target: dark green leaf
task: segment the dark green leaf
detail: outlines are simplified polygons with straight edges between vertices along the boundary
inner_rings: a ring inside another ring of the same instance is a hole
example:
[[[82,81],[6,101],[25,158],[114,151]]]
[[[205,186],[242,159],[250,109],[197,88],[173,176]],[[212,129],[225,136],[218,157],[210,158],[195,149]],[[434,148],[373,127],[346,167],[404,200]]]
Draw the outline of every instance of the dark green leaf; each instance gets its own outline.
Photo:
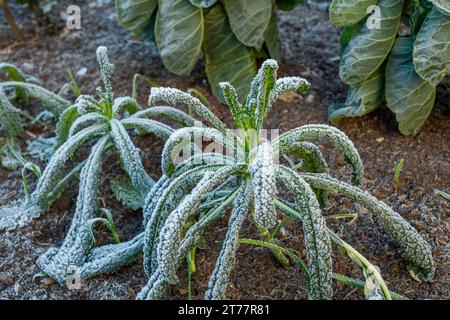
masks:
[[[116,9],[116,13],[119,21],[126,29],[135,33],[139,33],[141,31],[147,26],[150,19],[158,4],[158,0],[115,0]]]
[[[377,70],[382,64],[388,55],[394,43],[399,27],[403,5],[403,0],[380,0],[378,4],[381,15],[379,29],[369,29],[366,24],[362,25],[357,35],[352,38],[343,53],[340,66],[340,76],[343,82],[351,86],[356,86],[365,80]]]
[[[384,75],[385,67],[382,66],[358,87],[350,88],[348,92],[346,101],[342,104],[340,103],[331,105],[328,110],[328,116],[330,121],[333,122],[339,121],[342,117],[352,117],[361,116],[371,112],[377,108],[384,100]]]
[[[275,0],[276,4],[279,9],[285,11],[289,11],[293,9],[297,6],[303,4],[304,4],[304,0]]]
[[[197,62],[201,51],[201,47],[203,39],[204,27],[203,14],[202,10],[194,6],[187,0],[159,0],[159,4],[155,27],[155,37],[157,46],[161,55],[164,66],[171,72],[178,75],[189,75]]]
[[[1,63],[0,61],[0,70],[3,70],[6,74],[6,80],[10,81],[27,82],[26,76],[22,73],[20,69],[15,66],[11,64],[5,63]],[[16,93],[16,97],[21,100],[22,100],[27,106],[29,102],[28,95],[25,89],[21,88],[16,88],[15,93]]]
[[[333,25],[342,27],[346,26],[350,26],[355,24],[359,22],[366,17],[369,13],[367,12],[369,7],[378,3],[378,0],[333,0],[330,6],[329,10],[330,20]]]
[[[220,3],[211,8],[205,16],[205,39],[204,43],[205,65],[205,70],[209,83],[214,94],[217,98],[224,102],[222,92],[217,83],[225,81],[229,82],[236,88],[239,98],[243,99],[249,90],[251,81],[256,73],[256,60],[251,49],[241,44],[236,38],[231,29],[227,19],[225,11]]]
[[[361,27],[361,23],[342,28],[341,34],[340,35],[341,53],[343,52],[350,41],[355,35],[357,35]]]
[[[413,59],[416,72],[424,79],[435,85],[436,85],[445,77],[450,66],[450,16],[444,15],[438,9],[433,8],[428,15],[424,22],[416,39],[414,46]]]
[[[276,12],[274,7],[272,13],[272,14],[268,25],[264,35],[265,43],[268,52],[270,57],[277,60],[279,62],[281,61],[282,53],[282,46],[279,37]]]
[[[436,91],[436,87],[424,80],[415,72],[412,57],[414,40],[410,36],[397,39],[387,64],[386,71],[386,98],[388,106],[396,115],[396,118],[399,124],[399,129],[401,133],[406,135],[417,134],[430,113],[433,107]]]
[[[224,0],[223,2],[232,30],[239,41],[245,45],[250,47],[261,48],[264,41],[264,34],[270,21],[272,10],[272,0],[242,0],[238,1],[234,0]]]

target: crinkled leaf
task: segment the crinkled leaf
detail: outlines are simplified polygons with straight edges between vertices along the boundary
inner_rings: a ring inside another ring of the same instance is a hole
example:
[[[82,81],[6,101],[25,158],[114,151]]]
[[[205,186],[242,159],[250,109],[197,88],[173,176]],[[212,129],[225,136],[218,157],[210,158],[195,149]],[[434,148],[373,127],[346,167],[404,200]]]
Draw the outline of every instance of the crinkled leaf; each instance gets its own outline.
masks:
[[[232,30],[239,41],[245,45],[260,49],[264,41],[264,34],[270,20],[272,11],[272,0],[243,0],[239,1],[233,0],[224,0],[223,2],[230,24]]]
[[[328,110],[328,116],[330,121],[333,122],[339,121],[342,117],[351,117],[362,116],[375,110],[384,100],[384,75],[385,67],[382,66],[358,87],[350,88],[348,92],[346,101],[343,104],[339,103],[331,105]]]
[[[136,210],[143,207],[144,197],[140,191],[133,186],[131,179],[127,176],[122,176],[115,180],[111,184],[111,188],[115,196],[123,205],[132,209],[132,210]]]
[[[273,9],[271,17],[268,25],[264,35],[265,44],[270,57],[280,62],[282,55],[282,47],[278,31],[277,18],[275,10]]]
[[[447,72],[450,67],[450,15],[443,15],[438,9],[433,8],[425,20],[418,34],[414,44],[413,59],[416,72],[424,79],[435,85],[437,85],[447,74]]]
[[[155,35],[156,43],[161,55],[164,66],[171,72],[178,75],[187,75],[191,72],[198,60],[201,51],[204,29],[204,22],[202,9],[196,7],[186,0],[159,0],[159,4],[155,27]]]
[[[216,0],[189,0],[193,5],[198,7],[201,8],[207,8],[213,5],[218,1]]]
[[[213,92],[216,97],[223,101],[222,89],[218,86],[218,82],[229,82],[236,88],[239,98],[243,99],[250,88],[250,84],[256,72],[257,66],[253,51],[239,42],[233,33],[228,22],[225,11],[220,3],[210,9],[205,16],[205,39],[204,43],[205,65],[205,71],[210,85]]]
[[[147,25],[150,19],[158,4],[158,0],[115,0],[116,9],[116,13],[119,21],[122,25],[126,29],[135,33],[138,33],[144,29]]]
[[[51,158],[55,149],[56,141],[55,137],[46,138],[41,136],[36,139],[27,142],[27,151],[32,157],[41,161],[49,161]]]
[[[329,10],[330,20],[333,25],[342,27],[346,26],[350,26],[357,23],[363,19],[368,15],[368,8],[373,5],[377,4],[378,0],[333,0],[330,6]]]
[[[361,26],[358,34],[352,38],[343,53],[340,66],[340,76],[343,82],[351,86],[355,86],[365,80],[377,70],[382,64],[388,55],[394,43],[400,23],[403,4],[403,0],[380,0],[378,4],[381,13],[380,24],[380,29],[368,29],[365,23]]]
[[[285,11],[289,11],[293,9],[297,6],[301,4],[304,4],[304,0],[276,0],[275,2],[278,8],[279,9]]]
[[[0,129],[4,130],[4,131],[8,137],[13,137],[19,135],[23,130],[20,119],[19,110],[12,105],[9,100],[2,88],[0,86]]]
[[[396,114],[396,118],[399,124],[399,130],[403,135],[417,134],[430,113],[433,107],[436,91],[436,87],[421,78],[415,71],[412,59],[413,43],[413,38],[409,37],[404,37],[397,39],[387,64],[386,69],[386,98],[388,107]]]
[[[450,15],[450,1],[448,0],[428,0],[431,2],[443,13],[448,14]]]
[[[78,105],[74,105],[69,107],[60,115],[60,117],[56,127],[56,132],[57,140],[56,147],[58,147],[64,143],[65,142],[66,142],[69,135],[70,129],[73,123],[78,117],[79,116],[78,109]]]

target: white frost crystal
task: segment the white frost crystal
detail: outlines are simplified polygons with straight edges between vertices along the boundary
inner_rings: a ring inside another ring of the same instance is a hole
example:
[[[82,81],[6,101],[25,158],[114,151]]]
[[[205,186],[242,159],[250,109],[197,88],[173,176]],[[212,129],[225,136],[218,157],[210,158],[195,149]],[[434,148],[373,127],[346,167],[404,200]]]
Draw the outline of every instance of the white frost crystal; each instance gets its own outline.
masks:
[[[249,170],[252,175],[252,185],[254,197],[255,215],[255,222],[260,228],[267,229],[273,228],[277,223],[277,214],[274,202],[274,199],[277,194],[277,191],[275,179],[275,167],[273,159],[273,152],[271,144],[267,142],[263,142],[257,149],[256,158],[253,163],[249,166]]]

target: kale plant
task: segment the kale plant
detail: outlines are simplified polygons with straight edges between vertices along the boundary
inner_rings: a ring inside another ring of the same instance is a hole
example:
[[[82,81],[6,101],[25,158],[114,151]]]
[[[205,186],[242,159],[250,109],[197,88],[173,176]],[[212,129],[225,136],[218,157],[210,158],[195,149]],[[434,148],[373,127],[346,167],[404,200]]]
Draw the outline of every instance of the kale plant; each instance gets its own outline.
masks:
[[[385,100],[389,109],[395,113],[400,132],[405,135],[417,134],[433,108],[437,85],[447,74],[450,67],[450,0],[361,0],[333,0],[330,9],[330,19],[333,24],[343,28],[341,36],[342,53],[340,65],[340,79],[349,86],[346,102],[332,105],[329,109],[329,117],[331,121],[336,121],[343,117],[361,116],[376,110]],[[373,15],[368,14],[373,10]]]
[[[162,170],[164,174],[149,194],[144,204],[144,269],[150,280],[138,295],[138,299],[157,299],[162,298],[167,287],[178,282],[177,271],[186,255],[195,247],[204,231],[219,219],[225,216],[227,209],[232,208],[226,235],[205,295],[206,299],[224,299],[240,242],[239,233],[247,218],[254,222],[264,243],[271,247],[273,253],[280,262],[285,260],[287,251],[277,245],[271,235],[271,231],[278,228],[280,216],[288,216],[302,223],[304,232],[304,243],[307,255],[309,294],[312,299],[328,299],[332,297],[332,279],[336,278],[332,272],[332,241],[347,253],[351,259],[363,268],[366,278],[370,281],[371,297],[390,299],[391,295],[377,270],[353,248],[342,240],[327,227],[320,203],[324,204],[328,193],[339,193],[371,211],[384,225],[386,231],[399,242],[410,265],[410,273],[417,279],[430,281],[434,272],[433,260],[429,246],[416,231],[396,212],[366,192],[354,186],[362,183],[363,167],[359,154],[347,136],[336,128],[325,125],[306,125],[287,132],[270,141],[264,138],[262,127],[273,103],[286,91],[306,92],[309,86],[307,81],[299,77],[276,78],[278,66],[275,60],[265,60],[253,81],[245,105],[239,102],[235,88],[228,82],[219,83],[239,131],[235,135],[197,99],[176,89],[168,88],[153,88],[149,100],[149,105],[155,105],[159,100],[171,104],[183,103],[189,105],[214,127],[187,127],[175,131],[166,143],[162,155]],[[344,158],[354,168],[350,184],[333,178],[329,173],[329,168],[318,146],[310,141],[324,137],[329,138],[333,146],[344,154]],[[291,167],[278,163],[279,156],[300,158],[302,162]],[[198,141],[214,141],[214,149],[207,146],[204,151]],[[176,158],[182,151],[185,156],[181,159]]]
[[[4,73],[4,77],[5,81],[0,82],[0,138],[3,139],[0,155],[2,159],[2,165],[12,169],[17,167],[13,164],[18,162],[16,158],[21,158],[21,153],[16,141],[16,137],[24,131],[23,118],[27,118],[36,121],[26,110],[19,109],[18,106],[22,106],[29,107],[31,98],[35,99],[46,112],[50,112],[56,120],[61,114],[71,103],[67,100],[56,94],[51,92],[39,85],[39,81],[35,78],[25,74],[18,68],[11,64],[0,62],[0,72]]]
[[[116,10],[118,19],[125,28],[147,41],[155,41],[165,67],[171,72],[178,75],[190,75],[203,51],[205,67],[205,72],[213,93],[216,97],[222,100],[222,93],[217,84],[221,81],[231,82],[236,88],[240,98],[244,98],[244,94],[249,90],[248,86],[257,71],[257,57],[268,56],[279,60],[281,55],[281,47],[278,35],[276,12],[277,7],[283,10],[289,10],[304,1],[294,0],[244,0],[240,1],[232,0],[146,0],[142,1],[116,0]]]
[[[127,242],[92,248],[94,243],[91,230],[92,223],[103,219],[97,220],[100,177],[105,174],[102,170],[102,160],[107,150],[112,149],[119,154],[121,166],[127,174],[133,188],[138,191],[142,198],[149,192],[155,183],[145,171],[141,161],[139,150],[135,147],[127,130],[136,130],[140,133],[152,133],[161,138],[165,139],[169,137],[173,130],[170,126],[161,122],[149,119],[156,116],[163,116],[183,125],[194,126],[194,120],[184,112],[168,107],[158,107],[143,109],[130,97],[113,97],[111,77],[114,67],[108,60],[106,47],[98,47],[97,56],[104,88],[97,88],[98,100],[86,95],[80,95],[75,104],[66,109],[62,114],[57,128],[58,140],[58,148],[53,155],[29,199],[20,201],[12,206],[0,208],[0,229],[10,230],[22,226],[48,209],[54,201],[74,178],[80,173],[80,181],[74,217],[66,238],[59,248],[51,248],[38,259],[38,265],[45,274],[55,279],[61,284],[65,282],[74,266],[78,269],[81,279],[90,277],[103,272],[110,271],[122,264],[128,262],[129,258],[142,251],[141,235]],[[89,154],[84,161],[75,152],[88,143],[92,146]],[[73,168],[65,175],[70,162],[74,162]],[[111,223],[111,219],[106,220]]]

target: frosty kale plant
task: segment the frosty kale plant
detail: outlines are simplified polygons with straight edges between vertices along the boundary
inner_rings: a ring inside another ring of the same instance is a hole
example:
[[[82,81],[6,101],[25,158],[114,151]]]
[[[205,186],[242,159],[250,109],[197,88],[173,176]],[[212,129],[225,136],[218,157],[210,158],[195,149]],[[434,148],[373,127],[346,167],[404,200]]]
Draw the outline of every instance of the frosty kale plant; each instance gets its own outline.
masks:
[[[170,72],[179,75],[189,75],[203,53],[206,77],[216,98],[222,99],[222,92],[218,85],[219,81],[230,81],[235,87],[239,96],[243,98],[249,89],[249,85],[257,70],[257,57],[266,56],[279,60],[281,56],[281,45],[278,34],[276,9],[290,10],[304,1],[298,0],[247,0],[243,1],[229,0],[143,0],[139,1],[115,0],[118,21],[128,30],[139,36],[144,40],[155,42],[164,65]]]
[[[15,138],[24,131],[23,118],[33,118],[24,110],[20,110],[17,106],[22,106],[29,107],[30,98],[35,99],[45,111],[51,112],[56,120],[60,115],[70,104],[70,102],[56,94],[51,92],[40,86],[36,78],[26,75],[18,68],[11,64],[0,62],[0,71],[4,76],[5,81],[0,82],[0,138],[5,139],[2,149],[2,163],[6,167],[11,167],[6,162],[13,157],[9,150],[18,148]]]
[[[102,174],[102,159],[107,149],[114,149],[120,156],[121,166],[127,174],[133,187],[140,192],[142,198],[149,192],[155,182],[144,170],[138,150],[134,145],[127,130],[137,130],[141,133],[152,133],[161,138],[167,139],[174,129],[164,123],[149,119],[157,115],[164,116],[184,125],[194,126],[193,119],[185,113],[171,107],[158,107],[142,109],[133,98],[125,97],[114,98],[111,83],[111,77],[114,67],[108,60],[106,47],[98,47],[97,56],[104,88],[97,88],[98,100],[86,95],[79,96],[75,104],[62,113],[57,129],[59,147],[55,152],[38,182],[35,190],[27,201],[20,201],[14,205],[0,209],[0,229],[10,230],[22,226],[48,209],[52,203],[65,188],[70,181],[81,171],[78,197],[73,221],[66,237],[60,248],[51,248],[39,258],[38,264],[42,271],[63,284],[66,280],[71,266],[80,268],[81,278],[86,278],[103,272],[110,271],[119,265],[127,262],[129,258],[142,250],[141,235],[128,242],[93,248],[93,240],[90,230],[92,223],[97,217],[100,178]],[[73,159],[75,152],[88,143],[93,144],[87,159],[78,161],[70,172],[63,176]]]
[[[166,88],[153,88],[149,100],[150,106],[161,100],[171,104],[186,103],[199,112],[214,128],[199,127],[183,128],[174,132],[166,143],[162,156],[162,170],[164,175],[153,188],[146,200],[144,207],[144,269],[150,279],[139,295],[139,299],[157,299],[162,298],[167,286],[178,282],[177,270],[192,247],[196,245],[205,229],[224,216],[228,208],[233,208],[228,223],[228,230],[205,296],[208,299],[225,299],[230,275],[233,269],[239,242],[239,232],[247,218],[255,223],[264,242],[271,244],[273,254],[281,261],[286,259],[281,248],[270,237],[270,231],[276,228],[282,215],[286,215],[302,222],[310,277],[309,285],[310,297],[316,299],[328,299],[332,297],[332,269],[331,242],[352,253],[352,259],[365,266],[367,277],[389,297],[389,292],[384,289],[384,283],[376,270],[328,228],[322,215],[320,203],[325,203],[327,193],[336,192],[346,196],[371,211],[383,222],[386,231],[399,242],[411,267],[411,274],[418,279],[430,280],[434,272],[433,260],[429,246],[416,231],[397,213],[364,191],[356,187],[362,180],[363,167],[359,154],[347,136],[336,128],[325,125],[306,125],[287,132],[269,142],[260,135],[266,117],[277,98],[287,91],[306,92],[309,85],[306,80],[296,77],[276,79],[278,66],[275,60],[267,60],[261,67],[251,85],[251,89],[245,104],[239,102],[234,88],[227,82],[220,84],[236,125],[239,129],[239,134],[234,134],[197,99],[176,89]],[[340,181],[330,176],[328,166],[318,146],[310,141],[323,137],[329,138],[333,146],[344,154],[345,160],[353,166],[352,184]],[[293,169],[278,162],[278,156],[289,157],[296,156],[302,160],[300,167]],[[226,152],[202,151],[196,140],[212,141]],[[180,150],[192,150],[183,161],[174,161]],[[191,226],[185,231],[188,222]]]
[[[435,99],[437,87],[450,70],[450,0],[333,0],[329,10],[331,22],[335,25],[343,28],[341,35],[342,56],[340,62],[340,79],[349,86],[346,102],[332,105],[329,109],[329,117],[332,122],[344,117],[362,116],[376,109],[386,101],[387,106],[396,116],[400,132],[405,135],[413,135],[418,133],[431,112]]]

